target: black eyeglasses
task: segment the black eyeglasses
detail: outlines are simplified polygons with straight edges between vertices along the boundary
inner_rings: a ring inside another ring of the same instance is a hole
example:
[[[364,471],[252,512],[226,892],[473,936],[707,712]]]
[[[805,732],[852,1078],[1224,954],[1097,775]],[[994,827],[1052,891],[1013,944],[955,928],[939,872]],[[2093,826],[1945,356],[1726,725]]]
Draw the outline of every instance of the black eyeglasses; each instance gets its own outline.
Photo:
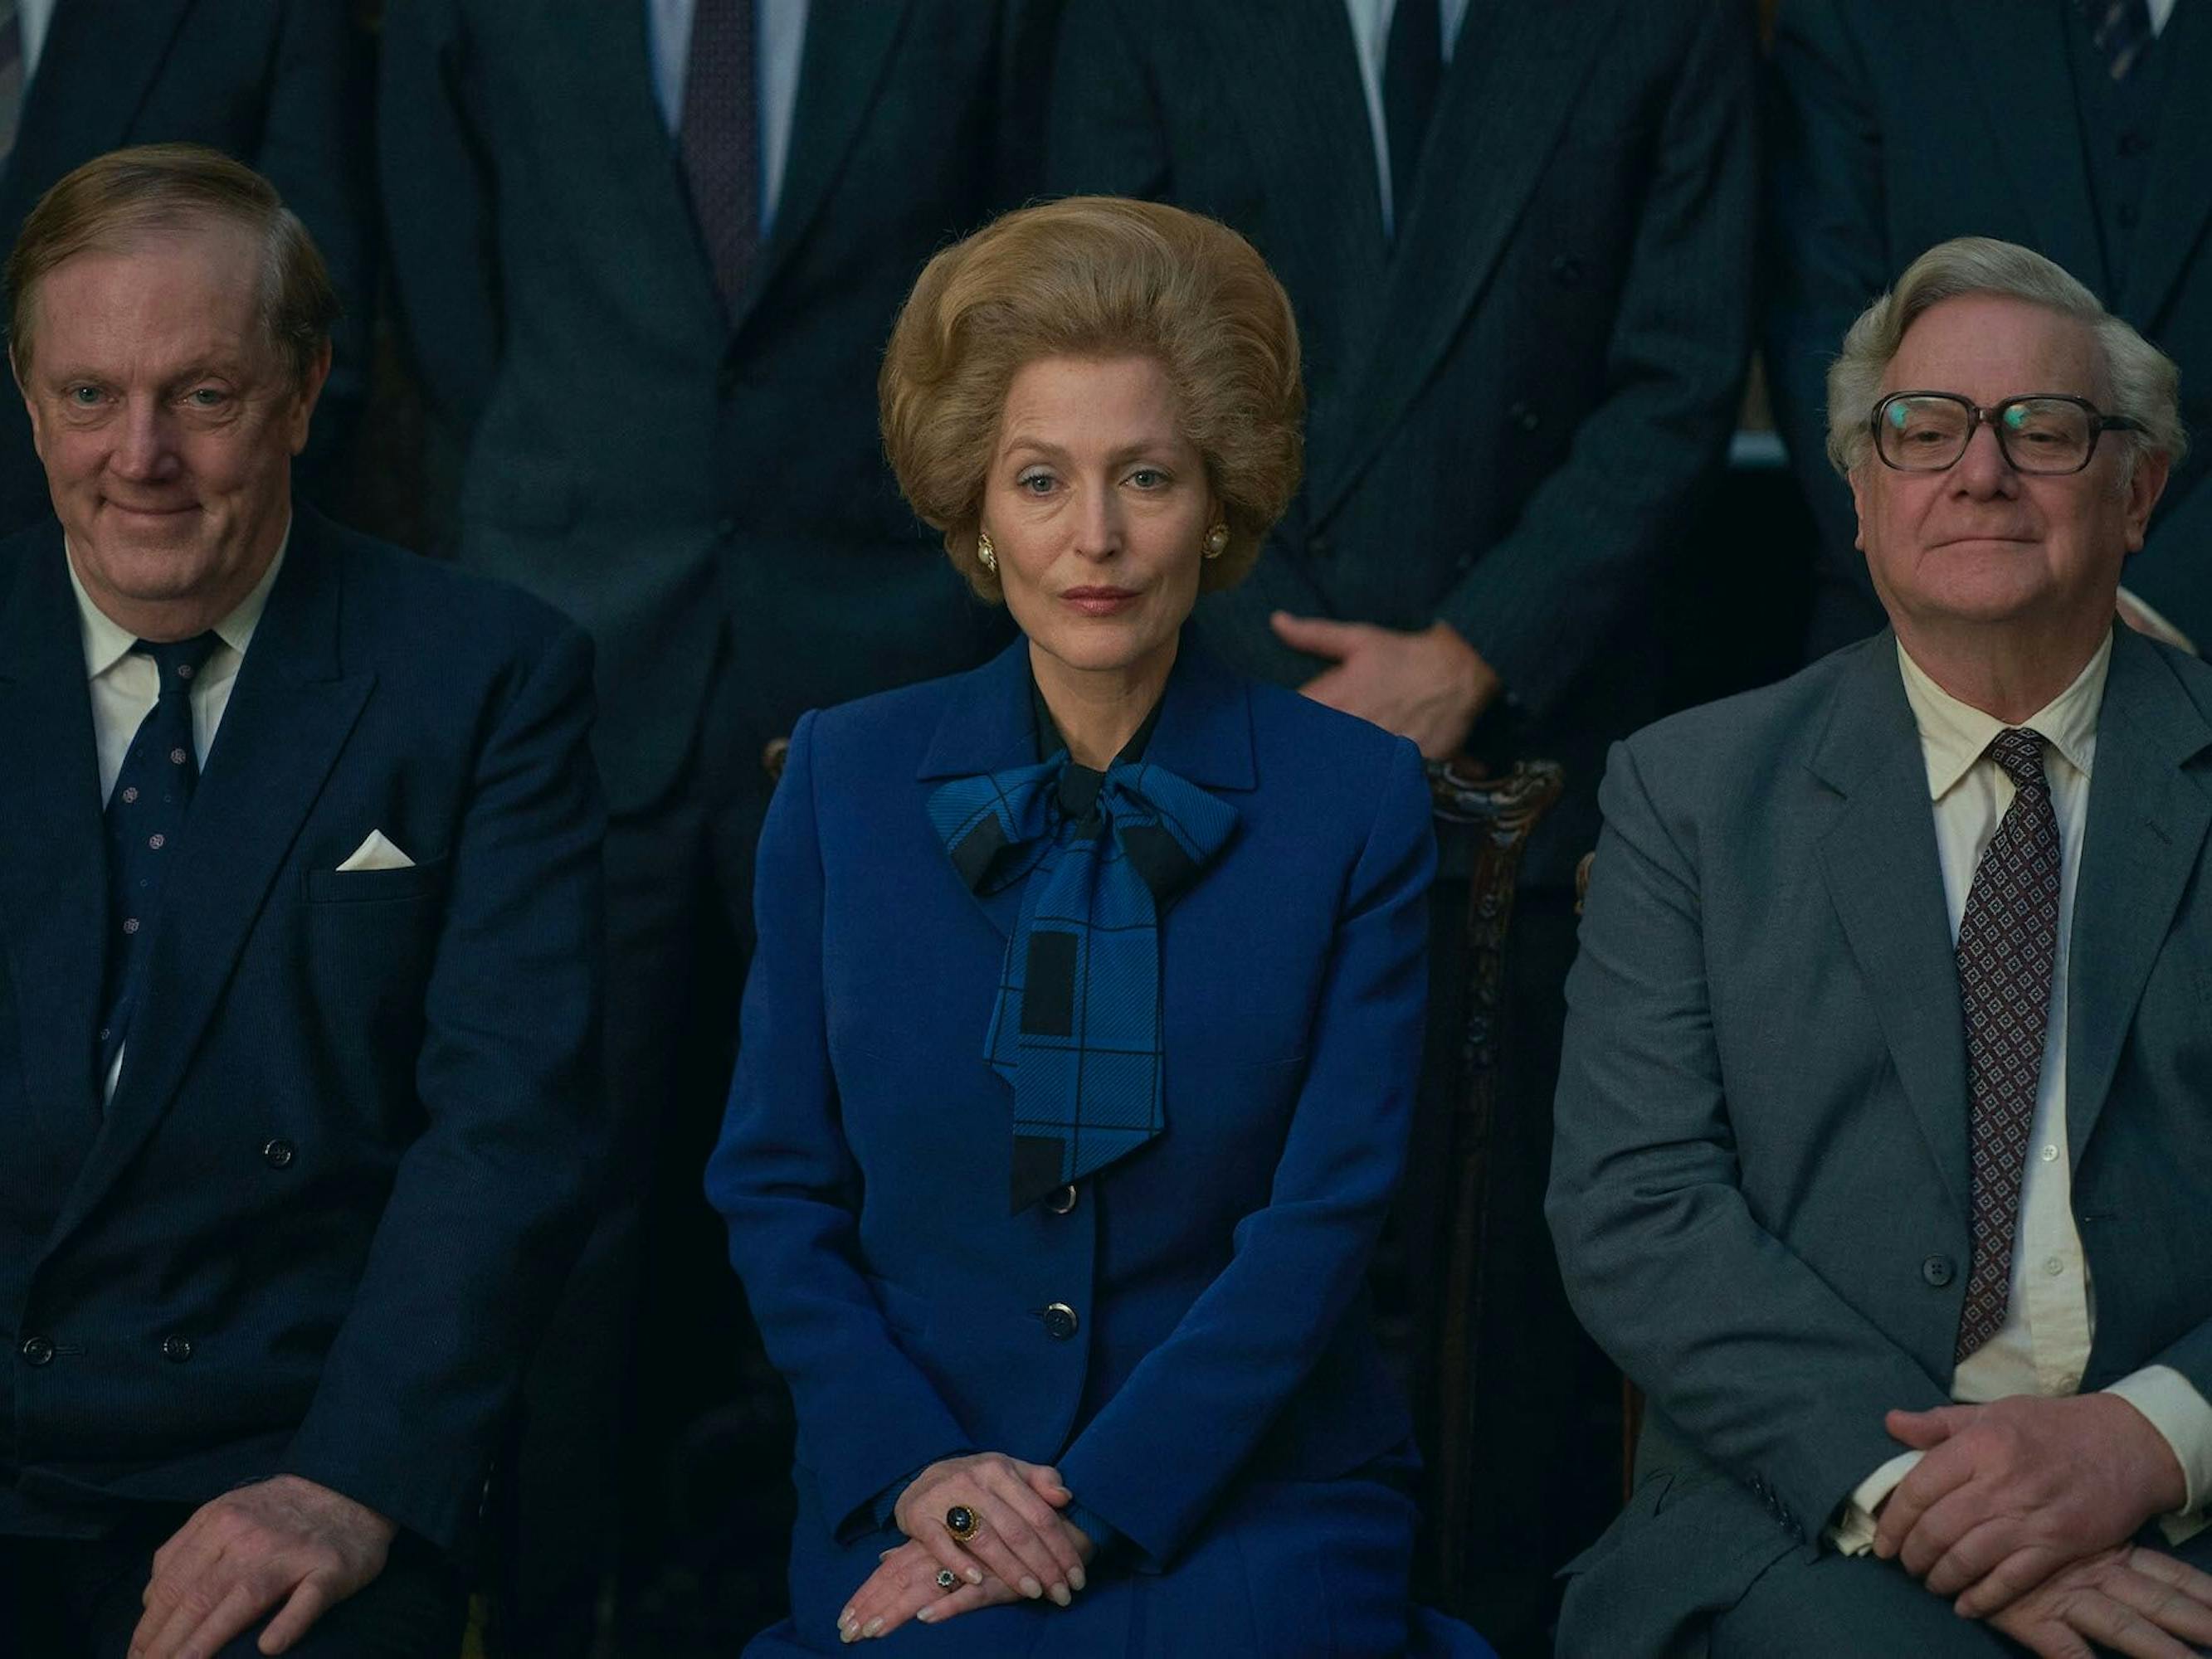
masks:
[[[1955,465],[1965,453],[1978,424],[1990,424],[2005,460],[2017,472],[2046,476],[2075,474],[2087,466],[2104,431],[2143,432],[2144,425],[2132,417],[2106,414],[2084,399],[2067,394],[2032,394],[2008,398],[1991,407],[1978,406],[1963,394],[1910,390],[1887,396],[1872,409],[1870,423],[1878,459],[1893,469],[1910,472],[1940,472]]]

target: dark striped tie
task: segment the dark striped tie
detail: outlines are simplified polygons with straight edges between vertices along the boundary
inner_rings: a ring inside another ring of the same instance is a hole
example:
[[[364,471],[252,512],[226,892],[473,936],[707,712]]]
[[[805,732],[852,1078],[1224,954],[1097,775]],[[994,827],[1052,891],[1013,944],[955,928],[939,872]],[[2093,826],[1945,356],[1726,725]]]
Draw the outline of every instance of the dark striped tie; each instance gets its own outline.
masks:
[[[1390,164],[1394,234],[1402,229],[1410,211],[1416,174],[1443,73],[1440,0],[1397,0],[1388,35],[1382,81],[1386,135]]]
[[[159,644],[139,641],[132,649],[153,657],[160,679],[157,702],[143,719],[125,757],[106,809],[110,900],[110,934],[100,1043],[100,1070],[104,1077],[125,1043],[134,1010],[143,1003],[146,951],[169,866],[174,861],[199,773],[190,696],[192,683],[222,641],[210,631],[185,641]]]
[[[760,242],[761,158],[757,107],[755,9],[753,0],[698,0],[692,21],[679,130],[679,149],[694,212],[726,313],[734,316]]]
[[[2106,58],[2112,78],[2116,81],[2124,80],[2154,36],[2148,0],[2075,0],[2092,26],[2094,44]]]
[[[1978,864],[1961,919],[1956,952],[1968,1047],[1973,1252],[1954,1357],[1961,1362],[1993,1337],[2004,1324],[2028,1146],[2041,1074],[2056,958],[2061,876],[2060,838],[2043,764],[2041,736],[2029,728],[2008,728],[1993,738],[1988,753],[2014,782],[2016,794]]]

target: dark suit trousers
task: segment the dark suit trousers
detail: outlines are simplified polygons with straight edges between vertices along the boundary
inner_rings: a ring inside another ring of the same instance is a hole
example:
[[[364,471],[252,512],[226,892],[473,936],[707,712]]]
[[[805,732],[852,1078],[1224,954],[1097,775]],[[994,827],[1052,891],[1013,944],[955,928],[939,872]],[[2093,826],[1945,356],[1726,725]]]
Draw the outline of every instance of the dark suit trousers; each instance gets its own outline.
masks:
[[[190,1508],[161,1506],[133,1518],[102,1541],[0,1539],[0,1643],[15,1642],[3,1650],[29,1659],[123,1659],[140,1617],[154,1554],[191,1516]],[[431,1546],[404,1531],[396,1540],[383,1573],[355,1596],[328,1610],[291,1652],[301,1659],[442,1659],[460,1649],[467,1591],[462,1576]],[[258,1659],[258,1624],[218,1650],[215,1659]]]
[[[603,1579],[619,1553],[623,1584],[633,1589],[679,1555],[726,1550],[732,1543],[701,1515],[692,1427],[708,1411],[764,1391],[781,1400],[747,1316],[720,1220],[705,1204],[701,1176],[719,1129],[735,1052],[739,997],[750,951],[753,848],[769,792],[758,740],[732,708],[710,700],[691,758],[669,798],[609,821],[604,849],[607,916],[607,1069],[620,1152],[610,1169],[602,1214],[526,1377],[520,1441],[496,1534],[508,1540],[512,1556],[495,1574],[495,1647],[528,1659],[572,1659],[590,1650]],[[727,1560],[700,1559],[694,1578],[751,1601],[703,1620],[716,1628],[755,1629],[781,1612],[788,1509],[779,1504]],[[785,1489],[791,1431],[773,1407],[763,1427],[733,1448],[778,1499]],[[733,1572],[732,1560],[759,1568],[757,1575]]]

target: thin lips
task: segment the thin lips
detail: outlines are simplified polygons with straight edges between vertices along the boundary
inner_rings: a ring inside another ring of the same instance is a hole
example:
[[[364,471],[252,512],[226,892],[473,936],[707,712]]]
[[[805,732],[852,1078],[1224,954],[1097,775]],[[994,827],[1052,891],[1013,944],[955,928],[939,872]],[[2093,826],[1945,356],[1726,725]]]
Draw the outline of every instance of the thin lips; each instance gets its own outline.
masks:
[[[1103,599],[1135,597],[1135,591],[1109,587],[1084,587],[1065,591],[1062,596],[1064,599]]]

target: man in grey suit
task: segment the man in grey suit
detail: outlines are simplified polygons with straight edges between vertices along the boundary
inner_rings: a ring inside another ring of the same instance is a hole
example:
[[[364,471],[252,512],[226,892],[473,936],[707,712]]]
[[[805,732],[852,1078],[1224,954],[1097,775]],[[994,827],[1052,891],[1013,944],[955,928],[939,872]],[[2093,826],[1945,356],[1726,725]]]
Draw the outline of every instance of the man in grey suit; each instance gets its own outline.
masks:
[[[1854,325],[1829,380],[1830,453],[1852,489],[1861,549],[1892,627],[1776,686],[1662,721],[1615,750],[1570,1002],[1548,1214],[1577,1312],[1649,1398],[1632,1501],[1573,1567],[1559,1639],[1563,1655],[1863,1656],[2180,1655],[2212,1639],[2212,669],[2112,623],[2119,575],[2183,447],[2172,365],[2055,264],[2014,245],[1971,238],[1933,248]]]

